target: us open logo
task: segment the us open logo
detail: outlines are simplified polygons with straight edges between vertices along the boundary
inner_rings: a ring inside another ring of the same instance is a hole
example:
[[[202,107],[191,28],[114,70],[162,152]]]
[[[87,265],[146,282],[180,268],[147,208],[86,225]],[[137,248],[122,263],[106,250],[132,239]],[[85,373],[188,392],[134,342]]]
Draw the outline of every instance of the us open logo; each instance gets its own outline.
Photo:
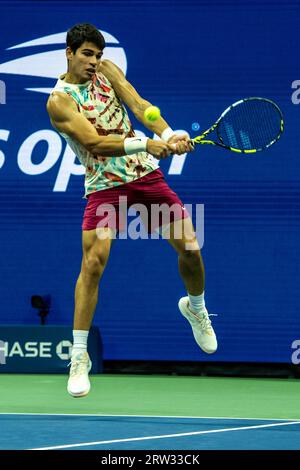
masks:
[[[34,39],[6,48],[15,58],[0,64],[0,74],[16,75],[22,77],[22,85],[26,91],[49,95],[53,89],[57,79],[66,69],[67,63],[65,53],[66,31]],[[66,145],[58,133],[52,129],[35,129],[24,141],[17,151],[16,160],[20,171],[26,175],[36,177],[49,171],[60,161],[59,168],[53,186],[53,192],[66,192],[71,176],[84,176],[85,168],[78,162],[77,158],[68,145]],[[127,60],[125,52],[116,38],[108,32],[101,31],[106,42],[103,59],[108,59],[115,63],[126,76],[127,68]],[[175,155],[170,159],[170,166],[168,170],[169,175],[181,175],[186,159],[187,154]],[[32,157],[36,147],[42,142],[47,144],[47,151],[39,163],[34,162]],[[10,134],[13,132],[9,129],[0,129],[0,141],[7,142],[11,140]],[[28,87],[31,78],[41,78],[43,86]],[[5,167],[6,156],[4,151],[0,150],[0,169]],[[2,88],[2,101],[7,101],[7,91],[4,84]],[[144,137],[145,133],[137,129],[135,135]],[[45,87],[45,78],[49,81]],[[177,132],[181,133],[186,131],[178,130]],[[155,134],[153,139],[159,139]],[[24,53],[20,58],[20,52]]]
[[[65,52],[67,31],[41,37],[9,47],[5,50],[18,57],[0,64],[0,74],[15,75],[25,77],[40,77],[45,84],[45,79],[49,79],[49,86],[25,87],[26,91],[50,94],[60,74],[66,69],[67,63]],[[52,168],[61,157],[62,162],[52,191],[66,192],[71,175],[84,175],[85,171],[84,167],[76,161],[76,157],[67,145],[63,150],[63,142],[57,132],[45,128],[34,132],[25,139],[18,152],[17,159],[19,168],[24,174],[33,176],[43,174]],[[104,51],[103,59],[109,59],[117,65],[126,76],[127,68],[127,60],[125,52],[115,37],[108,32],[102,31],[106,44]],[[46,142],[48,150],[43,160],[38,164],[34,164],[31,158],[36,145],[41,142]],[[5,104],[7,100],[5,82],[0,79],[0,103]],[[0,129],[0,141],[8,142],[11,133],[11,129]],[[0,150],[0,169],[4,166],[6,158],[4,152]],[[25,50],[27,54],[20,57],[20,51]],[[34,53],[27,53],[35,50],[39,51]],[[39,52],[46,47],[47,51]],[[52,48],[60,44],[60,48]]]
[[[66,69],[66,57],[65,53],[66,45],[65,46],[67,31],[42,37],[13,46],[6,49],[12,51],[24,48],[31,48],[45,46],[52,46],[59,43],[64,47],[57,49],[28,55],[0,64],[0,73],[47,78],[57,80],[58,76]],[[103,55],[103,59],[109,59],[121,68],[125,76],[127,69],[127,61],[125,52],[123,48],[119,46],[119,41],[113,36],[105,31],[101,31],[104,37],[106,44]],[[54,86],[50,87],[44,87],[26,88],[24,89],[34,92],[50,94]]]

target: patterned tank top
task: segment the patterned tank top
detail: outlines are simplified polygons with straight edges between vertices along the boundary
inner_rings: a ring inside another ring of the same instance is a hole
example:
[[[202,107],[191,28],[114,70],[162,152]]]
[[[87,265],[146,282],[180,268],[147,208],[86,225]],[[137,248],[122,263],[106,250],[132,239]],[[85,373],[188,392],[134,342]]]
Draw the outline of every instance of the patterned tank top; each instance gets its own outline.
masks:
[[[92,79],[83,84],[71,84],[64,81],[64,75],[59,78],[56,85],[52,91],[62,92],[66,93],[75,100],[79,112],[88,119],[95,128],[99,136],[105,136],[111,134],[130,137],[134,137],[135,134],[126,110],[118,96],[115,93],[112,86],[103,74],[97,72]],[[133,181],[144,176],[159,167],[158,162],[154,157],[146,152],[139,152],[132,155],[119,157],[113,156],[107,157],[99,155],[93,155],[83,146],[79,142],[65,134],[61,133],[86,170],[85,173],[85,198],[90,194],[97,191],[103,190]]]

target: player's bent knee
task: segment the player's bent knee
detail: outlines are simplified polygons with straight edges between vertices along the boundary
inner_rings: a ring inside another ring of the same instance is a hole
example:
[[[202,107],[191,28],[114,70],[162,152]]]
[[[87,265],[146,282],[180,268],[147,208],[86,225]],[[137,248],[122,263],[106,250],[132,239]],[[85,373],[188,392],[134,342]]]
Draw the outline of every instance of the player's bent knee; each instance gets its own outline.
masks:
[[[194,238],[182,240],[177,244],[176,248],[179,254],[179,255],[189,257],[199,257],[201,256],[200,252],[200,248],[197,240],[195,236]]]
[[[191,256],[195,255],[196,256],[201,256],[200,253],[200,248],[197,240],[196,237],[189,240],[185,240],[184,245],[184,252],[188,254],[187,255],[188,257],[191,253],[192,254]]]
[[[201,258],[201,253],[199,247],[198,248],[198,249],[191,250],[187,249],[183,250],[183,251],[180,255],[185,261],[193,264],[196,263],[200,262]]]
[[[92,277],[99,278],[100,278],[104,270],[106,263],[106,259],[102,257],[94,255],[95,256],[85,256],[83,260],[83,262],[82,269],[85,274],[87,274]]]

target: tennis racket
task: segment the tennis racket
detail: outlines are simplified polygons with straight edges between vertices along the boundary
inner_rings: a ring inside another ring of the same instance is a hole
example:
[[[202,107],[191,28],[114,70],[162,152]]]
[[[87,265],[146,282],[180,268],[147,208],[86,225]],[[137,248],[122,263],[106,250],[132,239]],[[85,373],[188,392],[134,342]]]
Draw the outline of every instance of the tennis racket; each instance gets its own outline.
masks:
[[[284,125],[282,112],[275,102],[265,98],[255,97],[249,97],[236,102],[226,109],[212,126],[202,134],[192,139],[192,144],[207,144],[216,145],[235,152],[242,153],[253,153],[265,150],[278,141],[283,131]],[[215,130],[219,140],[207,140],[207,136]]]

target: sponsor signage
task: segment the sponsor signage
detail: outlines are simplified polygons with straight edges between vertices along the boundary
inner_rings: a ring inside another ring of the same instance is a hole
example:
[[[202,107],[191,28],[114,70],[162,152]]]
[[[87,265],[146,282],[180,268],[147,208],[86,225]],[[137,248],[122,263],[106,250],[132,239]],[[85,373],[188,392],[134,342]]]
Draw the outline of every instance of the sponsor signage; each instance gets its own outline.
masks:
[[[55,373],[67,373],[71,355],[72,347],[72,327],[68,326],[30,326],[32,325],[22,326],[17,325],[15,326],[0,326],[0,373]],[[102,344],[99,329],[96,327],[92,327],[89,336],[88,349],[92,362],[92,373],[101,373],[103,369],[102,364]]]

